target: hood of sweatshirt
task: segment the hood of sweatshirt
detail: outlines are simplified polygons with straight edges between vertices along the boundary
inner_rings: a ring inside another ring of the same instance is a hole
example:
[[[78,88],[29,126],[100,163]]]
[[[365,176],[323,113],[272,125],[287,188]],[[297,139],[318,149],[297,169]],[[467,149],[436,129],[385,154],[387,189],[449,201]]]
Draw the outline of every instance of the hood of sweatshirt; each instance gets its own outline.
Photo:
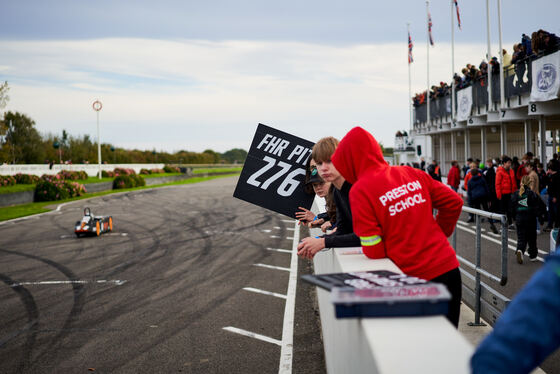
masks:
[[[381,147],[372,135],[361,127],[355,127],[347,133],[347,134],[341,141],[331,159],[332,163],[339,172],[349,183],[354,184],[363,173],[368,170],[382,170],[389,167],[383,156]]]

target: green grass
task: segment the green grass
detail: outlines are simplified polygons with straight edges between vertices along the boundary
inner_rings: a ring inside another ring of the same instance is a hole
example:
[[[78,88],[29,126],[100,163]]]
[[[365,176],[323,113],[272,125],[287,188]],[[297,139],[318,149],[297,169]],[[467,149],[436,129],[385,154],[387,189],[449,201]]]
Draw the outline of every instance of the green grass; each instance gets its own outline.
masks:
[[[144,178],[149,178],[164,177],[180,175],[184,175],[181,173],[157,173],[155,174],[138,174],[140,175]]]
[[[35,186],[34,184],[15,184],[17,185],[10,186],[6,186],[0,187],[0,194],[13,193],[25,191],[34,190]]]
[[[91,177],[86,178],[88,179],[82,180],[77,180],[75,181],[81,184],[101,183],[104,182],[112,182],[114,178],[106,177],[99,179],[98,177],[94,176]]]
[[[207,173],[226,172],[241,172],[242,168],[243,167],[232,167],[230,168],[207,168],[195,169],[193,170],[193,174],[203,174]]]
[[[122,189],[112,190],[94,193],[87,193],[82,196],[70,199],[54,201],[32,203],[0,208],[0,221],[1,221],[47,212],[53,209],[58,205],[62,203],[95,197],[124,192],[175,185],[190,184],[197,183],[214,179],[237,175],[237,173],[228,174],[204,177],[198,177],[150,186],[145,186],[126,189]]]

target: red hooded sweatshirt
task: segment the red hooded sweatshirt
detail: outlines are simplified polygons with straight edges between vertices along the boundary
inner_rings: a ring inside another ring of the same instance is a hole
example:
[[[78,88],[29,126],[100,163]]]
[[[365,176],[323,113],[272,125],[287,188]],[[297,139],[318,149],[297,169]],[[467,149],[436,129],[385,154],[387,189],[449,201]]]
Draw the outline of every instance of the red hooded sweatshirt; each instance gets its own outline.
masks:
[[[360,238],[364,254],[373,259],[389,257],[404,273],[424,279],[430,280],[458,267],[459,264],[454,251],[446,238],[452,234],[463,204],[461,197],[451,189],[420,170],[405,166],[389,166],[384,159],[379,145],[370,133],[359,127],[355,127],[343,138],[331,159],[336,168],[347,181],[353,185],[349,195],[352,213],[354,231]],[[438,209],[438,215],[434,220],[432,208]]]

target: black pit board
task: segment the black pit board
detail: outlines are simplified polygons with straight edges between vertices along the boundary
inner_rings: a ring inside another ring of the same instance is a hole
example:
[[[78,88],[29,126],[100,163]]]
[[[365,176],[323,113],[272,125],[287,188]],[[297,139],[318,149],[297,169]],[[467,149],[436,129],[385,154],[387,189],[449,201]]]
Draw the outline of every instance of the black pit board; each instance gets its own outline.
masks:
[[[328,290],[332,290],[331,297],[332,301],[335,306],[335,314],[337,318],[369,317],[418,316],[447,314],[449,301],[451,296],[446,287],[441,284],[429,282],[415,277],[384,270],[348,273],[337,273],[314,275],[303,275],[302,279]]]

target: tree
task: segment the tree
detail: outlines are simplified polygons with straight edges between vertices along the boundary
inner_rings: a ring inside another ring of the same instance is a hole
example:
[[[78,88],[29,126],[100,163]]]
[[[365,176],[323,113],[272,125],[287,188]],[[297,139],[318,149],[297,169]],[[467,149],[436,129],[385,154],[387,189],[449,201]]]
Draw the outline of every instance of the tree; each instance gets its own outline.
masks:
[[[244,163],[247,156],[247,151],[238,148],[234,148],[234,149],[229,150],[222,154],[221,153],[221,158],[225,161],[229,163]]]
[[[44,163],[45,150],[42,139],[35,127],[35,122],[31,119],[23,114],[16,112],[5,112],[4,121],[7,128],[5,143],[9,149],[10,162],[15,163],[25,163],[29,164],[36,163]]]

